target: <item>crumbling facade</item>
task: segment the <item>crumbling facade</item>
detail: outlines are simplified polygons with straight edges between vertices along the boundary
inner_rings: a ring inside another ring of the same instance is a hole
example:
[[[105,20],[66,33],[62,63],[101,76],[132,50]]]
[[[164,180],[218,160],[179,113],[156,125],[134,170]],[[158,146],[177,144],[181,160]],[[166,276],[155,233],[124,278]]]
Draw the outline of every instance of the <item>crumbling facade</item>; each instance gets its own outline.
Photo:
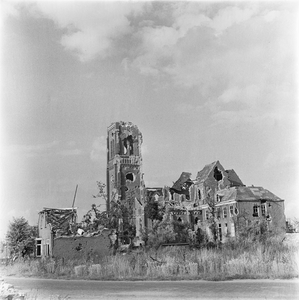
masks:
[[[69,235],[74,233],[76,229],[77,213],[77,208],[66,208],[62,209],[50,208],[45,208],[39,213],[38,224],[38,238],[36,238],[36,257],[50,257],[53,255],[54,239],[62,235]]]
[[[278,232],[285,232],[284,201],[269,191],[261,187],[249,186],[245,186],[234,170],[225,170],[218,160],[207,165],[199,172],[194,180],[191,179],[191,173],[183,172],[180,177],[169,190],[171,195],[166,202],[171,211],[173,218],[178,221],[191,223],[195,232],[199,228],[205,231],[211,240],[218,240],[224,242],[230,237],[234,237],[250,227],[260,228],[263,224],[263,230]]]
[[[88,260],[92,259],[95,263],[104,256],[108,255],[113,253],[113,249],[111,245],[111,230],[104,229],[99,233],[92,236],[83,236],[77,235],[63,236],[55,238],[55,241],[53,249],[53,256],[56,258],[62,258],[66,260],[77,260],[81,259]]]
[[[113,123],[108,127],[107,134],[107,210],[109,210],[111,201],[120,201],[127,209],[128,213],[127,220],[123,220],[123,222],[128,222],[136,228],[136,236],[140,236],[144,225],[144,183],[142,169],[142,157],[141,153],[142,135],[137,126],[134,125],[130,122],[123,122],[122,121]]]
[[[106,225],[111,229],[117,228],[122,237],[118,236],[116,232],[101,228],[93,228],[95,232],[86,232],[76,223],[77,215],[76,208],[62,209],[44,208],[39,214],[38,228],[39,236],[36,240],[36,255],[42,257],[50,256],[74,258],[85,257],[99,257],[107,254],[129,236],[124,235],[124,224],[128,224],[136,230],[133,244],[140,245],[140,239],[145,228],[151,229],[155,220],[163,220],[163,215],[170,216],[173,220],[190,224],[193,228],[193,234],[199,229],[205,231],[211,240],[218,240],[223,242],[240,234],[244,228],[264,226],[263,230],[279,232],[285,232],[286,226],[284,211],[284,201],[269,191],[261,187],[245,186],[234,170],[225,170],[218,160],[207,165],[197,173],[196,179],[191,179],[191,173],[183,172],[171,188],[145,188],[142,170],[142,157],[141,153],[142,135],[137,126],[129,122],[119,122],[111,123],[107,130],[107,164],[106,177],[107,199],[107,213],[114,210],[109,207],[115,202],[125,211],[117,221],[118,226]],[[145,205],[150,203],[151,207],[145,210]],[[87,214],[89,222],[91,216]],[[92,209],[95,213],[95,204]]]

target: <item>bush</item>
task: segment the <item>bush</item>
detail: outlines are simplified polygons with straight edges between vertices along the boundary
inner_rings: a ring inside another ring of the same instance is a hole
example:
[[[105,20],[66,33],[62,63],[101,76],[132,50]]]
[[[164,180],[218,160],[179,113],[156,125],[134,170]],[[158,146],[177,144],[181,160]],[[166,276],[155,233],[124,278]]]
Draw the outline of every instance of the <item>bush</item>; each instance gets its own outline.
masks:
[[[153,227],[153,229],[148,232],[146,237],[147,243],[147,247],[150,248],[158,249],[159,248],[161,244],[174,242],[176,239],[177,234],[173,231],[173,226],[171,222],[169,221],[155,221]]]

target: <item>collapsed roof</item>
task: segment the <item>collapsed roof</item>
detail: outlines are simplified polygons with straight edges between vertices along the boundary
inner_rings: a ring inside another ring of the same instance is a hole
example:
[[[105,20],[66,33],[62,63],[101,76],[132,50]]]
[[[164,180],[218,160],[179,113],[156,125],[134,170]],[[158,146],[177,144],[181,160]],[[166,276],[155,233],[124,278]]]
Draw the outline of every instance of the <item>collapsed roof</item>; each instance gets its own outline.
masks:
[[[189,196],[189,188],[193,183],[193,181],[189,178],[191,177],[191,173],[186,172],[182,172],[179,179],[178,179],[170,189],[170,192],[174,192],[179,194],[183,194],[187,196]]]
[[[55,231],[64,228],[70,224],[76,222],[77,214],[77,208],[64,208],[60,209],[56,208],[45,208],[38,214],[44,214],[46,219],[46,223],[51,225],[52,230]]]

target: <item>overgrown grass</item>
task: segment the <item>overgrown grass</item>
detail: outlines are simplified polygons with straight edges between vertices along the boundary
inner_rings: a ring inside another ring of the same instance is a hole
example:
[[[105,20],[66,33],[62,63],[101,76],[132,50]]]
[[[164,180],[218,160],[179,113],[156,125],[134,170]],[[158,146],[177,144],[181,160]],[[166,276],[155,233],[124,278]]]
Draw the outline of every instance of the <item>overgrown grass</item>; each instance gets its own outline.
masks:
[[[156,251],[154,250],[133,252],[125,255],[121,254],[105,257],[98,264],[91,261],[70,261],[64,262],[60,260],[49,259],[45,260],[39,260],[19,261],[7,267],[7,274],[23,275],[28,276],[40,276],[54,278],[75,278],[105,280],[158,280],[196,279],[215,280],[269,278],[273,279],[278,278],[282,279],[299,277],[299,247],[293,243],[282,242],[281,238],[270,238],[266,242],[246,243],[230,242],[218,248],[210,249],[205,248],[201,249],[194,249],[175,247],[162,248]]]

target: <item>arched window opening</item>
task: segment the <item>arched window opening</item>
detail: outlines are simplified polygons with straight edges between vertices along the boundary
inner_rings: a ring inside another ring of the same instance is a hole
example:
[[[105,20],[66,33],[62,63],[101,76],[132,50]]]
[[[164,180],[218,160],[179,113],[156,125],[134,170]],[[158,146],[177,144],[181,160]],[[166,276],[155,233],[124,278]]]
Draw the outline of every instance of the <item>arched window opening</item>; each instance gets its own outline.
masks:
[[[131,181],[133,182],[135,179],[135,177],[133,173],[127,173],[126,176],[126,180]]]
[[[133,152],[133,139],[132,135],[130,135],[123,140],[124,152],[125,155],[131,155],[135,154]]]

